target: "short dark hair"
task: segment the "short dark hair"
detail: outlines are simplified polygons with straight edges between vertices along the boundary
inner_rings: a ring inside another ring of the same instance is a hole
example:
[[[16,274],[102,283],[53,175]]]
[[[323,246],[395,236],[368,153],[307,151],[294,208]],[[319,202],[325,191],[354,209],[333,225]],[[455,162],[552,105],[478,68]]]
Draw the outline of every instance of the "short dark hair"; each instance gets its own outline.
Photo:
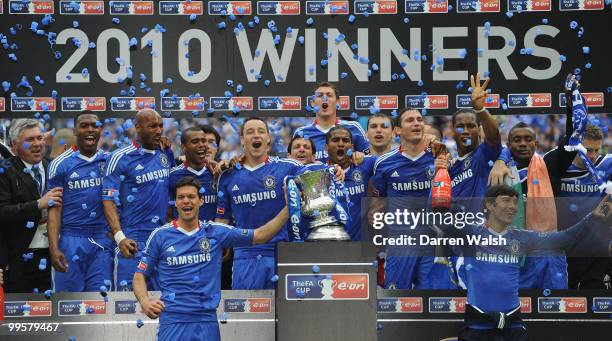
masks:
[[[220,144],[220,135],[216,129],[213,126],[209,125],[201,125],[200,128],[205,134],[213,134],[215,137],[215,141],[217,145],[217,148],[219,148]]]
[[[588,139],[598,141],[603,140],[603,134],[601,129],[599,126],[591,124],[587,125],[584,132],[583,139]]]
[[[99,115],[94,112],[90,110],[83,110],[75,115],[73,123],[75,128],[76,128],[77,124],[78,121],[81,116],[88,115],[93,115],[97,117],[99,120]]]
[[[412,107],[408,107],[401,109],[401,110],[393,122],[393,126],[396,127],[401,127],[401,122],[403,114],[410,111],[416,111],[420,113],[421,113],[419,109]]]
[[[183,131],[180,138],[181,144],[185,144],[187,141],[187,133],[192,132],[201,132],[203,131],[199,128],[194,126],[188,128]]]
[[[485,205],[494,203],[498,196],[503,196],[518,197],[517,191],[512,187],[508,185],[504,184],[502,185],[495,185],[488,188],[485,194],[483,203],[483,207],[485,210],[485,216],[489,217],[488,216],[488,211],[486,211],[487,206]]]
[[[244,121],[240,128],[240,136],[243,136],[244,130],[245,125],[246,127],[247,122],[255,120],[263,122],[266,128],[266,131],[269,135],[269,131],[267,123],[262,119],[258,117],[252,116],[254,117],[249,117],[246,119]]]
[[[303,139],[310,142],[311,148],[314,155],[316,152],[316,148],[314,143],[312,139],[307,138],[300,136],[294,136],[290,141],[288,145],[288,154],[290,154],[292,150],[292,145],[294,142],[295,141],[299,139]]]
[[[198,195],[200,197],[204,196],[202,195],[204,194],[200,192],[201,184],[195,177],[189,176],[185,176],[180,179],[177,183],[174,189],[173,194],[173,198],[176,199],[177,190],[182,187],[191,186],[197,189]]]
[[[475,110],[468,108],[461,108],[463,109],[459,109],[452,114],[451,122],[453,127],[455,126],[457,116],[461,114],[467,113],[472,114],[474,115],[476,120],[477,126],[480,126],[480,121],[478,117],[478,115]]]
[[[337,85],[333,83],[327,82],[323,81],[325,82],[320,82],[316,84],[314,88],[314,92],[316,92],[318,88],[323,87],[329,87],[333,89],[337,99],[338,97],[339,99],[339,89]]]
[[[380,112],[369,116],[367,122],[367,127],[365,128],[369,129],[369,124],[371,119],[376,118],[381,118],[389,120],[389,122],[392,126],[393,125],[393,121],[391,117],[384,113]]]
[[[333,133],[337,131],[347,131],[352,144],[352,134],[348,127],[341,125],[337,125],[333,127],[326,133],[326,137],[325,141],[327,145],[329,141],[330,140]]]
[[[511,127],[511,128],[508,133],[508,141],[510,141],[512,136],[517,129],[527,128],[533,130],[532,127],[524,122],[520,122]],[[534,138],[535,136],[535,130],[534,132]]]

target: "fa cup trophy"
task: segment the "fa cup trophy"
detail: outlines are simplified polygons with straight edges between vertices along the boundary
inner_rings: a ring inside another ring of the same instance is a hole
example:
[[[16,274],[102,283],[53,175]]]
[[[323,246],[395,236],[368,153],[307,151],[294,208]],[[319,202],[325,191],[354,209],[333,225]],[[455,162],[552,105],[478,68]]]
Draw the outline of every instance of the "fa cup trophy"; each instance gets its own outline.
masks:
[[[311,231],[307,237],[307,241],[350,241],[350,237],[346,231],[342,223],[338,221],[332,212],[337,209],[337,203],[335,193],[330,191],[335,191],[332,181],[330,172],[326,169],[310,171],[295,177],[295,181],[302,191],[301,213],[313,220],[309,223]],[[339,214],[347,214],[341,208]]]

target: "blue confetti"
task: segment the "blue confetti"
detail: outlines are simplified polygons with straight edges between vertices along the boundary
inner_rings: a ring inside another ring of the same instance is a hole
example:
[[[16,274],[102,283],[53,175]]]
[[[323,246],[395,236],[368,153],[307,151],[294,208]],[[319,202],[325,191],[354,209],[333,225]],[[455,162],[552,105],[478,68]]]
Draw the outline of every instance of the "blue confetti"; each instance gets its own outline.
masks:
[[[560,61],[565,62],[566,60],[566,56],[564,55],[560,55]]]
[[[493,167],[494,163],[491,159],[490,161],[489,159],[488,164],[489,167]]]
[[[280,277],[276,274],[274,275],[269,279],[274,283],[278,282],[279,278]]]
[[[30,260],[33,259],[34,256],[32,252],[24,254],[23,253],[22,257],[25,263],[26,262]]]
[[[312,268],[312,272],[315,273],[319,273],[320,271],[320,267],[317,265],[313,265]]]
[[[539,180],[537,179],[533,179],[532,182],[532,184],[537,186],[538,184],[539,186]]]
[[[509,19],[513,17],[514,14],[512,13],[514,12],[508,11],[507,10],[506,15]]]
[[[471,146],[472,144],[472,140],[471,138],[467,138],[465,142],[466,147],[467,146]]]
[[[74,262],[78,262],[80,258],[79,256],[75,254],[74,256],[73,254],[72,261]]]
[[[29,229],[33,228],[34,227],[34,223],[33,221],[29,221],[26,223],[26,227]]]
[[[459,58],[463,59],[465,58],[467,54],[467,50],[464,48],[462,49],[460,49],[458,53],[459,57]]]
[[[140,319],[138,319],[136,323],[137,327],[140,328],[144,325],[143,321]]]
[[[583,46],[582,48],[583,54],[588,55],[590,52],[590,47],[586,46]]]
[[[578,27],[578,23],[575,21],[571,21],[569,26],[570,26],[571,29],[576,29]]]
[[[547,297],[550,296],[551,292],[551,290],[549,289],[544,289],[543,291],[543,295]]]

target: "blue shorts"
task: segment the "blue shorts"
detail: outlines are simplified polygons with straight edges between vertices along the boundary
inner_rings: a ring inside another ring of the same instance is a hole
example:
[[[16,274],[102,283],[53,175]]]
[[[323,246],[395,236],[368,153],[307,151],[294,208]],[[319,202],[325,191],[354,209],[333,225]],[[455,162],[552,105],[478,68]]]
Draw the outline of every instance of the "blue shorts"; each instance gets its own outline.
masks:
[[[413,256],[409,255],[395,256],[391,256],[387,255],[385,263],[385,288],[390,289],[430,289],[433,285],[430,276],[434,262],[434,256]]]
[[[271,279],[276,273],[276,263],[274,257],[262,256],[263,257],[233,259],[232,278],[232,290],[250,290],[273,289],[275,288],[275,284]]]
[[[209,322],[186,322],[176,323],[160,324],[157,333],[157,341],[171,341],[178,340],[201,341],[220,341],[220,331],[217,321],[213,321]]]
[[[137,256],[130,258],[126,258],[120,253],[118,246],[115,250],[114,261],[114,265],[115,291],[132,291],[132,281],[140,258]],[[160,289],[157,278],[155,268],[149,277],[147,277],[147,289],[150,291],[159,291]],[[138,251],[143,251],[147,242],[136,241]]]
[[[95,292],[100,291],[100,286],[106,286],[108,290],[112,290],[111,286],[113,278],[113,251],[114,243],[108,238],[100,238],[98,239],[67,235],[62,235],[59,240],[59,249],[63,252],[68,264],[68,270],[64,273],[55,271],[53,267],[51,272],[53,289],[56,292]]]
[[[520,273],[519,282],[520,289],[559,289],[563,290],[568,288],[568,283],[567,264],[565,256],[535,256],[533,257],[527,257]]]

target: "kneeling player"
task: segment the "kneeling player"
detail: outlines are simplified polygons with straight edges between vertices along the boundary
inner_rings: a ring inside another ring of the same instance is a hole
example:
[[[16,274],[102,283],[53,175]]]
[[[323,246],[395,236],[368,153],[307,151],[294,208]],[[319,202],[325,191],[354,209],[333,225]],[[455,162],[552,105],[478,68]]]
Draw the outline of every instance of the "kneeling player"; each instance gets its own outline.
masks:
[[[216,314],[216,310],[220,301],[221,263],[223,248],[246,246],[268,242],[285,225],[288,215],[286,206],[268,223],[256,229],[235,228],[225,224],[198,220],[198,211],[203,202],[199,182],[192,177],[184,177],[176,184],[175,195],[175,204],[178,211],[178,219],[153,231],[147,242],[133,279],[134,292],[145,314],[153,319],[161,318],[156,340],[203,340],[210,341],[221,340]],[[156,270],[162,293],[161,300],[153,300],[148,297],[146,277],[151,275],[153,268]]]

